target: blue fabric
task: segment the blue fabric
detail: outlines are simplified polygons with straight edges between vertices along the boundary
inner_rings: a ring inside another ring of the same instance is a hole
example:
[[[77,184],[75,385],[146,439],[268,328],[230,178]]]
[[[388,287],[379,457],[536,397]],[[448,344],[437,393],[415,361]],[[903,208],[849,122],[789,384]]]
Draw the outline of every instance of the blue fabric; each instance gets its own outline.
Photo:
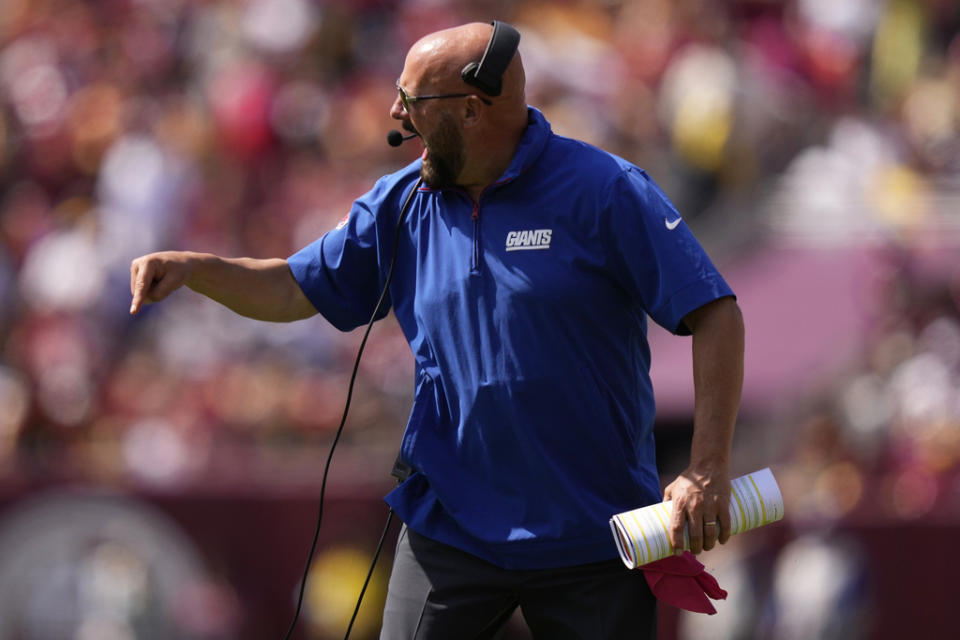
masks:
[[[529,126],[508,171],[474,203],[465,191],[419,189],[400,234],[395,276],[389,291],[391,305],[417,360],[416,396],[401,447],[402,456],[416,471],[386,499],[410,529],[506,568],[535,569],[598,561],[618,557],[607,521],[613,514],[660,500],[653,439],[654,401],[649,375],[650,355],[646,337],[646,314],[672,332],[685,333],[681,320],[689,311],[732,293],[664,194],[644,172],[624,160],[583,143],[555,135],[540,112],[531,108]],[[419,174],[420,160],[384,178],[354,204],[345,224],[288,258],[293,274],[318,311],[342,331],[367,323],[386,276],[399,208]]]

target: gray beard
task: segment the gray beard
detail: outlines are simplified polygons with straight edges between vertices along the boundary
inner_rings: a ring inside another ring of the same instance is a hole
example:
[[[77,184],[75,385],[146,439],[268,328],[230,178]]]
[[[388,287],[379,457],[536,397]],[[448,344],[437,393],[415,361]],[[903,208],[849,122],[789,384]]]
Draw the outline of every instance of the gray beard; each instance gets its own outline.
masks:
[[[463,168],[464,162],[463,140],[452,117],[446,113],[442,113],[438,127],[432,138],[427,158],[423,161],[420,173],[424,183],[431,188],[448,188],[456,185],[456,181]]]

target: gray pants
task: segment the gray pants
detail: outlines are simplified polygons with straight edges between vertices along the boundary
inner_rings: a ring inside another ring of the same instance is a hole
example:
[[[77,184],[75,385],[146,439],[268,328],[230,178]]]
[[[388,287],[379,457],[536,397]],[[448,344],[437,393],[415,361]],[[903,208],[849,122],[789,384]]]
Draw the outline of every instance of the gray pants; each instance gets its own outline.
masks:
[[[404,526],[400,533],[385,608],[380,640],[483,640],[496,638],[516,608],[520,608],[534,638],[546,640],[656,640],[656,602],[641,571],[628,571],[619,560],[546,570],[508,570],[497,567],[467,553],[411,532]]]

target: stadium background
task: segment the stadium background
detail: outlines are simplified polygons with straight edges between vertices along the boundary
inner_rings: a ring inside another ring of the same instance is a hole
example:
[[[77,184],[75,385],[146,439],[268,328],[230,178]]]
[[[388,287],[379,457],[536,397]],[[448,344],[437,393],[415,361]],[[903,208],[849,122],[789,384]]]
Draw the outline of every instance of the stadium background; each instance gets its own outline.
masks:
[[[463,2],[439,0],[4,0],[0,5],[0,639],[280,638],[286,628],[313,524],[322,463],[339,416],[358,334],[341,335],[317,319],[286,326],[242,319],[187,291],[129,318],[129,259],[152,250],[174,248],[259,257],[286,256],[334,225],[375,178],[417,157],[416,141],[396,151],[383,142],[396,79],[408,46],[426,32],[470,20],[505,19],[520,27],[530,103],[542,108],[557,132],[593,142],[644,166],[671,196],[739,293],[747,328],[746,384],[733,468],[736,475],[771,465],[785,493],[786,519],[700,557],[731,593],[716,616],[683,615],[664,607],[662,638],[882,638],[953,635],[954,542],[960,527],[960,49],[960,6],[952,0],[690,0]],[[412,360],[392,318],[377,325],[361,368],[352,414],[333,466],[326,520],[298,638],[340,638],[385,515],[382,502],[412,392]],[[690,341],[652,332],[662,472],[667,479],[682,467],[691,427]],[[354,637],[373,637],[390,559],[386,554]],[[514,623],[507,637],[526,637]]]

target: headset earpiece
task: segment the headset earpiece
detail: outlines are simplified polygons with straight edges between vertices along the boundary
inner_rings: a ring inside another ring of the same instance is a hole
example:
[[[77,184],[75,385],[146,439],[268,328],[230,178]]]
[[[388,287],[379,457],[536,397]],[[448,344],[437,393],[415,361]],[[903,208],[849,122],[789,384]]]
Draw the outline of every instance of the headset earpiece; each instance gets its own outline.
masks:
[[[471,62],[462,69],[461,76],[465,82],[480,89],[485,93],[491,96],[499,96],[502,91],[502,77],[517,50],[520,39],[520,34],[515,28],[505,22],[493,21],[494,30],[480,61]]]

